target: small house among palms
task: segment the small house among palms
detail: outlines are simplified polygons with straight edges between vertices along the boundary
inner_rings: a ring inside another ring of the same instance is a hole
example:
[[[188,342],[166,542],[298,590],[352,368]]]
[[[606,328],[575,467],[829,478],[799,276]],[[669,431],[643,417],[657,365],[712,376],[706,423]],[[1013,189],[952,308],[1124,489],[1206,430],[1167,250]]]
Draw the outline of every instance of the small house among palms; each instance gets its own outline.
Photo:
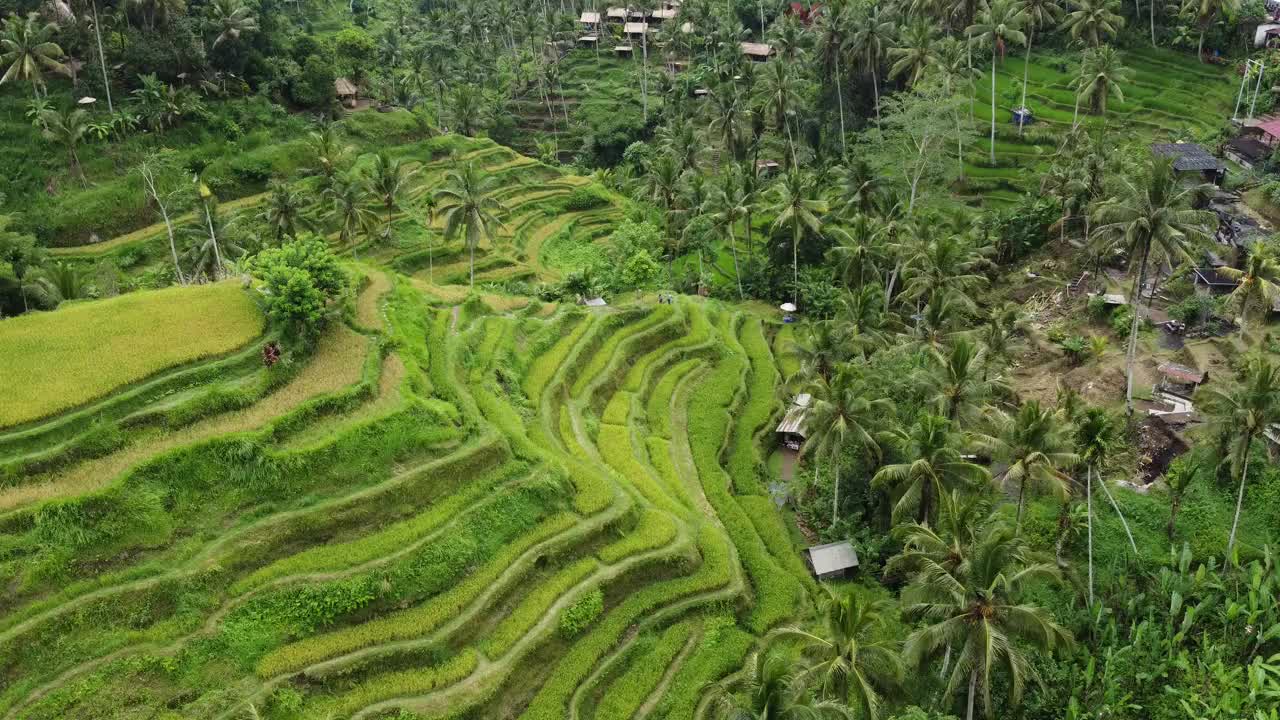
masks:
[[[1220,185],[1225,178],[1226,166],[1224,162],[1213,155],[1201,145],[1193,143],[1156,143],[1151,146],[1153,154],[1173,159],[1173,170],[1180,175],[1188,173],[1198,174],[1202,181]]]
[[[755,62],[763,62],[768,60],[773,53],[773,49],[768,43],[741,42],[740,45],[742,53],[751,60]]]
[[[1221,273],[1215,267],[1198,267],[1193,269],[1193,283],[1198,292],[1214,295],[1220,295],[1232,292],[1238,287],[1239,282]]]
[[[626,37],[634,41],[643,39],[649,30],[648,24],[644,22],[626,22],[623,28],[623,32]]]
[[[344,105],[349,108],[355,108],[358,100],[358,87],[347,78],[343,77],[338,77],[334,82],[336,98]]]
[[[590,30],[599,24],[601,20],[600,13],[595,11],[583,11],[580,17],[580,23],[584,29]]]
[[[807,563],[817,579],[822,580],[838,579],[846,576],[852,570],[858,567],[859,561],[855,551],[850,542],[846,541],[840,541],[808,548],[805,552]]]
[[[626,8],[622,7],[611,7],[606,10],[606,17],[609,22],[623,23],[627,20],[628,12]]]
[[[799,450],[806,438],[806,419],[812,404],[812,396],[807,393],[798,394],[788,409],[783,419],[777,427],[776,432],[780,443],[785,447],[792,450]]]
[[[1161,378],[1156,390],[1173,394],[1185,398],[1190,398],[1196,389],[1208,380],[1208,374],[1188,366],[1170,362],[1166,362],[1157,367],[1157,371]]]
[[[674,19],[676,16],[678,11],[674,9],[660,8],[654,10],[649,13],[648,17],[650,21],[656,24],[660,24],[668,20]]]

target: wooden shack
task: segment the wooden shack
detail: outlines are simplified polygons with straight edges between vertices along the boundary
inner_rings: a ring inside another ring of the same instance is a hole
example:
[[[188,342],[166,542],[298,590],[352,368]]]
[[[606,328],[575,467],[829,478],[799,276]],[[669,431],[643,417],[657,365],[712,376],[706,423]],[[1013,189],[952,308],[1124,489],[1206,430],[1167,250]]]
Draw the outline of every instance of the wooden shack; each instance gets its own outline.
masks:
[[[340,103],[349,108],[356,108],[358,100],[358,87],[348,79],[344,77],[340,77],[334,80],[335,94]]]
[[[741,42],[740,45],[742,53],[751,60],[755,62],[764,62],[768,60],[774,52],[770,45],[765,43],[745,42]]]
[[[776,430],[780,444],[791,450],[799,450],[806,438],[806,419],[812,403],[812,396],[806,392],[796,396]]]
[[[1156,390],[1168,393],[1184,398],[1190,398],[1196,389],[1208,380],[1208,374],[1187,366],[1170,362],[1166,362],[1157,367],[1157,372],[1161,375]]]

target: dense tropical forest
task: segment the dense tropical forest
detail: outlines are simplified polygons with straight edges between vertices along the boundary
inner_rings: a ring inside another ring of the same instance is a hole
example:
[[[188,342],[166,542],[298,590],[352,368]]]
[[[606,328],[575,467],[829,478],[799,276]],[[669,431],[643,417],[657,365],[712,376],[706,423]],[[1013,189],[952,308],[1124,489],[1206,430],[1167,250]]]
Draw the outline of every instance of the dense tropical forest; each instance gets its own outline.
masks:
[[[1280,335],[1280,20],[1280,5],[1252,0],[833,0],[658,0],[620,5],[560,0],[0,0],[0,718],[694,720],[853,718],[861,720],[1280,720]]]

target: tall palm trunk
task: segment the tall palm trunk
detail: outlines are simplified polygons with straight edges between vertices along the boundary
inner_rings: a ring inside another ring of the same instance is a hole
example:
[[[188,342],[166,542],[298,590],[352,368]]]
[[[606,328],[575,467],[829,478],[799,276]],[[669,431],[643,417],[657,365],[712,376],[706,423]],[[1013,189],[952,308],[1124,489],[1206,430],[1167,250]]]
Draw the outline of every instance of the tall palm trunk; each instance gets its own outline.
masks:
[[[1198,52],[1197,50],[1198,60],[1204,64],[1203,43],[1204,43],[1205,31],[1204,27],[1202,26],[1200,31],[1198,43]]]
[[[1252,433],[1246,438],[1245,451],[1245,455],[1242,470],[1237,500],[1227,551],[1227,559],[1231,558],[1237,535],[1238,526],[1242,510],[1243,497],[1247,480],[1249,464],[1249,451],[1252,439]]]
[[[109,112],[114,113],[109,79],[107,73],[98,17],[98,11],[96,1],[92,6],[96,41],[101,69]]]
[[[166,229],[170,246],[172,258],[179,284],[186,286],[187,282],[182,272],[179,263],[174,232],[172,225],[171,220],[163,203],[158,201],[159,206]]]
[[[991,113],[990,136],[990,162],[991,166],[995,166],[996,104],[996,50],[994,42],[993,45],[991,72]]]
[[[797,219],[793,232],[793,303],[798,306],[798,245],[801,233]]]
[[[475,243],[469,243],[469,284],[471,289],[474,290],[474,255]]]
[[[881,114],[878,89],[878,77],[874,61],[872,64],[871,72],[873,83],[873,92],[876,115],[877,128],[879,128],[881,120]]]
[[[1029,58],[1034,36],[1034,27],[1028,33],[1024,64],[1024,74],[1020,108],[1025,109],[1026,105],[1027,88],[1029,76]],[[1022,136],[1025,124],[1025,116],[1023,116],[1023,120],[1018,123],[1018,132],[1020,138]]]
[[[1120,520],[1125,531],[1135,557],[1138,555],[1136,544],[1129,526],[1121,510],[1107,487],[1105,480],[1100,477],[1100,486]]]
[[[1015,527],[1015,534],[1020,535],[1021,521],[1023,515],[1024,507],[1025,489],[1026,481],[1025,477],[1020,481],[1019,486]]]
[[[1145,280],[1146,267],[1150,248],[1150,241],[1144,244],[1138,270],[1130,296],[1130,306],[1133,310],[1133,317],[1131,325],[1127,351],[1126,370],[1127,377],[1126,384],[1126,407],[1128,414],[1132,415],[1134,409],[1133,400],[1133,385],[1134,367],[1136,360],[1136,346],[1138,330],[1140,319],[1140,304],[1137,300],[1142,284]]]
[[[210,279],[216,280],[221,274],[223,265],[217,240],[207,200],[204,200],[203,203],[206,216],[207,225],[214,251],[215,259],[214,277]]]
[[[1154,19],[1154,13],[1155,1],[1151,0],[1149,3],[1150,30],[1152,46],[1156,48],[1156,41]]]
[[[1088,595],[1090,609],[1094,603],[1094,575],[1093,552],[1093,522],[1092,499],[1092,462],[1087,467],[1087,483],[1086,487],[1087,507],[1088,559]]]
[[[728,222],[728,233],[731,245],[736,280],[739,293],[741,299],[745,298],[742,286],[738,257],[736,246],[736,239],[733,227],[733,219]]]
[[[840,64],[840,53],[837,51],[835,59],[835,76],[839,115],[841,138],[842,159],[847,158],[846,131],[844,106],[842,94]]]
[[[974,711],[976,695],[976,689],[978,673],[976,665],[970,672],[967,706],[966,720],[974,720]]]
[[[836,453],[833,449],[832,467],[833,475],[833,502],[832,527],[835,526],[838,520],[839,494],[840,475],[838,466],[836,463]]]

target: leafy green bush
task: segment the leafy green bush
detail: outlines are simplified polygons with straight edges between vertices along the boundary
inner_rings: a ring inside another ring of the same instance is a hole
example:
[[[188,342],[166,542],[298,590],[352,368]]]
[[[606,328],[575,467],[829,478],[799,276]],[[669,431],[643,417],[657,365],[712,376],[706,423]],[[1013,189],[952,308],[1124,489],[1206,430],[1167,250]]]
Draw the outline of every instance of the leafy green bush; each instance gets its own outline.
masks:
[[[595,187],[588,186],[575,189],[564,199],[561,205],[563,212],[577,212],[589,210],[608,205],[611,201],[608,196]]]
[[[314,335],[326,318],[328,305],[346,290],[348,280],[337,259],[326,243],[311,237],[294,240],[278,248],[271,248],[258,253],[253,262],[254,273],[262,280],[264,287],[263,296],[269,314],[295,332],[304,335]]]
[[[1221,310],[1222,304],[1221,300],[1207,294],[1193,293],[1168,309],[1169,315],[1174,318],[1183,322],[1189,326],[1198,325],[1207,321],[1217,315]]]
[[[601,588],[594,588],[583,595],[576,601],[562,612],[559,622],[560,633],[567,638],[573,638],[580,634],[600,617],[603,611],[604,600]]]
[[[1119,337],[1123,338],[1127,338],[1131,329],[1134,315],[1134,311],[1132,305],[1126,304],[1117,309],[1112,315],[1110,321],[1110,327],[1112,332]]]

